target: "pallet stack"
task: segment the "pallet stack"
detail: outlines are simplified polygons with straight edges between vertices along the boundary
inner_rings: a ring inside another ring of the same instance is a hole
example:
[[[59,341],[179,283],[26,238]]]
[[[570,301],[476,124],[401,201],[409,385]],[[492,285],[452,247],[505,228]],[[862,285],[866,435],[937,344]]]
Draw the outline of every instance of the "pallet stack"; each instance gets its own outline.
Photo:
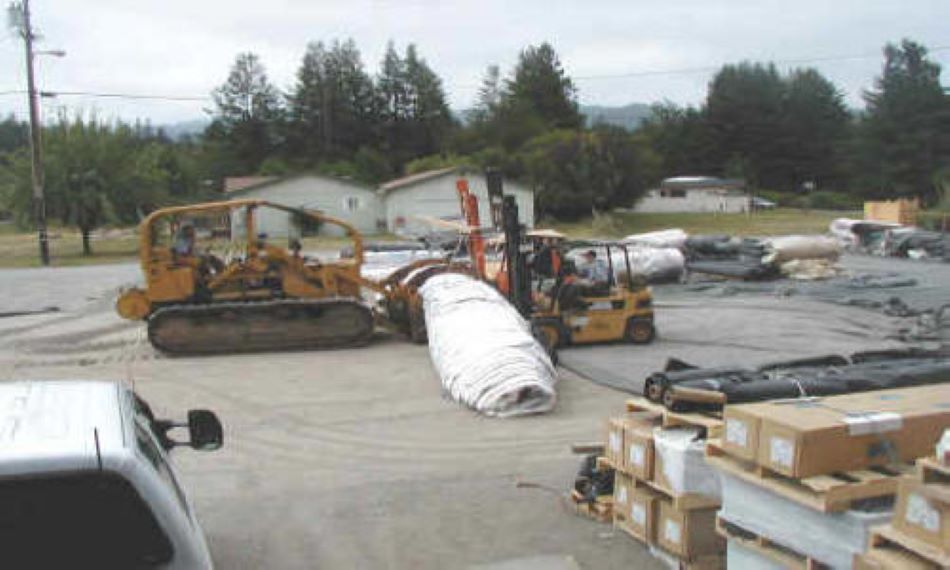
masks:
[[[722,507],[716,523],[718,532],[727,540],[729,568],[783,568],[850,567],[855,555],[866,550],[871,529],[890,520],[898,487],[908,485],[905,475],[913,471],[912,460],[931,454],[943,430],[950,426],[950,392],[938,385],[813,399],[800,399],[725,407],[723,438],[707,441],[707,463],[719,470],[723,487]]]
[[[715,477],[702,460],[703,441],[685,443],[695,435],[704,438],[708,435],[719,436],[723,423],[719,417],[696,414],[674,414],[644,399],[637,398],[627,401],[627,415],[608,419],[606,452],[600,461],[615,469],[613,512],[615,526],[635,539],[651,547],[657,547],[674,558],[681,568],[723,568],[724,541],[715,532],[716,512],[719,506],[718,487],[712,492],[706,493],[709,474]],[[670,440],[680,446],[671,449]],[[697,446],[699,451],[698,465],[695,458]]]
[[[894,516],[890,523],[872,530],[868,551],[854,557],[854,568],[860,570],[877,570],[891,568],[904,568],[912,570],[927,570],[950,567],[950,467],[932,457],[918,460],[917,470],[913,475],[902,477],[899,484]]]

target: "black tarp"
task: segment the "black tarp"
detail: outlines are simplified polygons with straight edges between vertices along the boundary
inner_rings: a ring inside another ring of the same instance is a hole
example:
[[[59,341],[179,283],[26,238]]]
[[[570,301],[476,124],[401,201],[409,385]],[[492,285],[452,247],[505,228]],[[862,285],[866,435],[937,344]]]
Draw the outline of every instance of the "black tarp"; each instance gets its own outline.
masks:
[[[860,353],[852,356],[849,364],[784,366],[780,364],[762,366],[754,369],[714,368],[651,374],[654,399],[659,391],[655,386],[663,385],[664,404],[677,411],[716,408],[715,404],[690,401],[688,394],[678,395],[678,389],[686,389],[718,392],[724,395],[729,404],[814,396],[826,396],[866,391],[889,389],[950,382],[950,356],[945,352],[893,351],[874,353]]]

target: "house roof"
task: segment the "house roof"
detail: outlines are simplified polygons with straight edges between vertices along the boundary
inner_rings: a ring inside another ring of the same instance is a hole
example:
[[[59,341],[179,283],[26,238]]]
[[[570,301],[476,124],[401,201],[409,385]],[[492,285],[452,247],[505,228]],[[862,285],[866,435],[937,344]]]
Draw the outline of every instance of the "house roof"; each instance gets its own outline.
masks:
[[[716,177],[702,176],[679,176],[665,179],[659,184],[663,188],[689,188],[696,189],[719,188],[739,188],[744,187],[745,183],[740,179],[724,179]]]
[[[225,193],[229,193],[245,189],[246,188],[273,181],[279,178],[275,176],[242,176],[240,177],[226,177],[224,180],[223,190]]]
[[[281,177],[259,177],[266,179],[255,184],[249,185],[229,193],[230,196],[242,195],[262,188],[297,179],[306,177],[319,178],[344,183],[372,192],[373,188],[366,184],[347,178],[317,173],[306,172],[289,176]]]
[[[413,185],[450,174],[459,170],[459,167],[453,166],[446,168],[431,170],[415,174],[392,180],[380,185],[379,190],[383,193]]]

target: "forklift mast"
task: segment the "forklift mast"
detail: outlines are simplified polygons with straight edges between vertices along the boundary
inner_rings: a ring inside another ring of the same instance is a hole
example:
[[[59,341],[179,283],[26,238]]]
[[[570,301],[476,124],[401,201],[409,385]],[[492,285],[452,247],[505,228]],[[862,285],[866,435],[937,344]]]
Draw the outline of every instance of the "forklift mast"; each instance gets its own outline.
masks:
[[[530,289],[530,270],[527,257],[528,247],[523,241],[523,228],[520,223],[517,203],[515,197],[511,195],[505,195],[502,202],[502,228],[505,238],[505,258],[509,284],[508,291],[509,300],[522,316],[529,317],[532,311],[532,305]]]
[[[464,178],[459,178],[456,182],[456,188],[459,196],[461,211],[468,229],[468,247],[470,256],[475,266],[476,274],[483,280],[486,274],[485,265],[485,252],[484,237],[481,232],[478,202],[477,197],[469,191],[468,181]]]

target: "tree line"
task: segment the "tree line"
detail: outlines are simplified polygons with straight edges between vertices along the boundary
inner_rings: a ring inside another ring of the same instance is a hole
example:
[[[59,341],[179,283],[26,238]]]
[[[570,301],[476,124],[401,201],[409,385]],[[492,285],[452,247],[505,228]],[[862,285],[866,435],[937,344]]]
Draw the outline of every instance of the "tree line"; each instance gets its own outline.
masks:
[[[200,136],[174,141],[149,125],[103,121],[94,116],[59,116],[43,129],[49,217],[79,228],[85,234],[103,224],[132,224],[146,212],[161,205],[208,199],[227,177],[258,174],[279,175],[311,171],[353,178],[372,184],[406,174],[444,166],[494,167],[534,188],[539,215],[568,219],[629,205],[666,176],[698,174],[745,179],[753,190],[790,203],[820,207],[852,205],[866,198],[918,196],[930,205],[939,201],[950,185],[950,99],[940,84],[940,69],[922,45],[909,40],[885,47],[882,73],[864,94],[864,110],[849,109],[839,88],[813,68],[781,73],[770,63],[745,62],[723,66],[710,81],[706,99],[699,106],[655,105],[650,119],[634,131],[604,124],[588,125],[578,106],[577,89],[550,43],[526,47],[506,74],[497,65],[486,69],[473,108],[457,115],[450,110],[442,81],[412,43],[400,51],[390,42],[375,74],[367,71],[354,40],[309,43],[302,58],[292,87],[284,92],[275,87],[255,53],[239,53],[223,83],[212,92],[211,123]],[[0,202],[26,223],[29,216],[30,184],[26,126],[10,117],[0,123]]]

